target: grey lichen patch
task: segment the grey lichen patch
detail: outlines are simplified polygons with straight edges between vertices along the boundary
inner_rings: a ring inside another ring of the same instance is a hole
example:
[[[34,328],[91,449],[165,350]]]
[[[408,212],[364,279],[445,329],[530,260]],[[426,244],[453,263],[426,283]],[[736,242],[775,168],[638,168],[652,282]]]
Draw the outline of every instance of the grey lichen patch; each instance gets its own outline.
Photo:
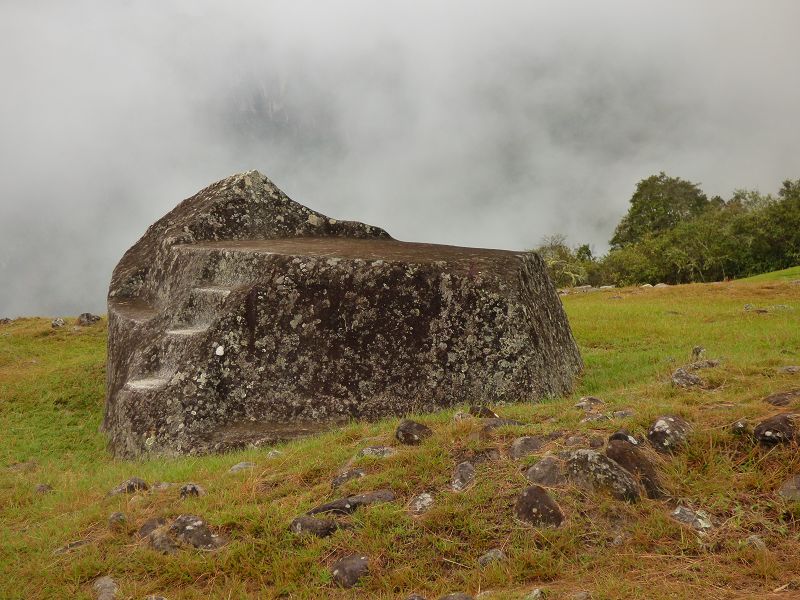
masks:
[[[406,243],[392,240],[384,230],[364,224],[330,219],[292,201],[259,172],[247,172],[210,185],[153,225],[115,268],[109,292],[109,351],[105,427],[114,454],[126,457],[199,453],[266,444],[310,433],[353,418],[371,419],[435,410],[460,404],[541,399],[569,392],[582,364],[562,307],[540,258],[536,254]]]

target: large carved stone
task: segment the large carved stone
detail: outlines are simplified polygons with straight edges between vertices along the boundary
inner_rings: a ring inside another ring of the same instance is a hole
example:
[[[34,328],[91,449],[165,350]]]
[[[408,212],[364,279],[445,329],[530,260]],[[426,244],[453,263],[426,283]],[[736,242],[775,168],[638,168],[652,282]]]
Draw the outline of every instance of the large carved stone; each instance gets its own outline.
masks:
[[[219,181],[186,200],[152,226],[124,256],[113,273],[108,299],[109,329],[107,398],[104,425],[115,455],[200,453],[280,440],[306,434],[352,418],[374,418],[433,410],[458,403],[537,399],[569,392],[582,364],[559,299],[539,256],[530,253],[399,242],[378,227],[327,218],[291,200],[262,174],[252,171]]]

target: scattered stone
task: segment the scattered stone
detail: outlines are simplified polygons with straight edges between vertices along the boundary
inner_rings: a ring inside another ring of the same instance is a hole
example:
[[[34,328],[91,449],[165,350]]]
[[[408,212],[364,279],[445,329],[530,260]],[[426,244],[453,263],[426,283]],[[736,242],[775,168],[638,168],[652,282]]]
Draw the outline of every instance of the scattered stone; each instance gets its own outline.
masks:
[[[340,586],[344,588],[351,588],[358,582],[361,577],[368,573],[369,569],[367,557],[355,554],[343,557],[334,563],[331,568],[334,581]]]
[[[757,441],[764,445],[770,446],[782,443],[789,443],[796,439],[798,433],[795,424],[798,415],[789,413],[787,414],[781,414],[768,418],[757,425],[754,430],[754,436]]]
[[[609,442],[606,452],[607,456],[641,481],[649,499],[659,499],[665,497],[660,481],[653,464],[641,449],[627,441],[614,440]]]
[[[466,459],[474,465],[489,461],[495,461],[500,460],[502,456],[499,451],[493,448],[483,450],[479,450],[474,452]]]
[[[672,518],[679,522],[689,525],[699,532],[706,532],[712,528],[712,524],[708,514],[701,510],[695,511],[679,505],[671,514]]]
[[[567,461],[567,472],[569,477],[579,485],[592,490],[602,489],[607,491],[616,499],[635,503],[639,498],[639,491],[638,486],[630,473],[612,459],[593,450],[585,449],[580,449],[572,452]]]
[[[197,484],[193,483],[187,483],[181,487],[179,493],[181,498],[184,499],[191,496],[197,497],[202,496],[206,494],[205,489],[201,486]]]
[[[676,386],[685,389],[696,387],[701,387],[704,385],[704,381],[700,377],[689,371],[685,368],[681,367],[674,371],[671,377],[671,381]]]
[[[461,411],[457,411],[453,416],[453,421],[455,422],[459,422],[470,419],[472,417],[469,414]]]
[[[53,319],[51,323],[51,327],[55,329],[64,327],[65,323],[64,319],[62,318],[55,318],[57,319]]]
[[[668,284],[661,282],[654,286],[654,288],[665,288],[669,287],[669,284]]]
[[[522,600],[544,600],[546,597],[545,592],[540,588],[535,588],[525,596]]]
[[[685,444],[689,434],[692,429],[690,424],[684,419],[678,416],[659,416],[648,431],[647,438],[656,450],[663,453],[671,453],[675,451]]]
[[[577,409],[581,409],[587,412],[593,411],[595,407],[600,406],[606,404],[603,400],[599,398],[591,396],[586,396],[588,397],[583,397],[573,406]]]
[[[470,461],[463,461],[456,466],[451,477],[451,490],[458,492],[465,490],[474,480],[475,476],[475,467]]]
[[[601,422],[610,420],[610,417],[608,415],[600,413],[590,413],[579,422],[584,423]]]
[[[146,520],[140,527],[137,532],[138,538],[144,538],[150,535],[152,532],[166,524],[166,520],[162,517],[155,517]]]
[[[133,477],[123,482],[108,492],[107,496],[112,496],[124,494],[132,494],[141,491],[146,491],[149,489],[149,485],[143,480],[137,477]]]
[[[753,548],[761,552],[765,552],[769,549],[763,539],[759,536],[754,534],[747,537],[744,542],[745,545]]]
[[[482,405],[471,405],[469,409],[469,414],[474,417],[483,418],[495,419],[500,418],[495,412],[486,406]]]
[[[112,600],[116,597],[119,587],[115,580],[108,576],[102,576],[94,581],[92,588],[96,595],[97,600]]]
[[[641,285],[640,288],[651,288],[655,287],[651,284],[648,283]]]
[[[498,548],[493,548],[488,551],[484,554],[478,558],[478,563],[481,567],[485,567],[490,564],[496,562],[500,562],[506,560],[507,558],[506,554],[502,550]]]
[[[693,371],[715,368],[721,364],[721,361],[717,359],[707,359],[703,360],[699,360],[691,363],[685,367],[686,370]]]
[[[800,373],[800,366],[790,365],[792,366],[786,366],[780,367],[776,370],[782,374],[792,374],[792,375]]]
[[[53,487],[48,484],[37,484],[35,488],[35,492],[40,495],[47,494],[53,491]]]
[[[322,538],[327,537],[339,529],[339,525],[333,519],[325,518],[320,518],[304,515],[296,518],[289,524],[289,530],[297,535],[307,533]]]
[[[785,500],[789,502],[800,502],[800,473],[791,477],[784,482],[779,489],[779,495]]]
[[[537,451],[541,448],[544,442],[542,438],[534,436],[525,436],[515,439],[509,450],[509,456],[514,459],[520,459]]]
[[[411,420],[406,419],[401,422],[396,429],[395,436],[398,441],[404,444],[411,445],[417,445],[421,443],[423,439],[430,437],[434,433],[431,429],[425,425]]]
[[[734,435],[741,436],[751,435],[752,431],[750,424],[747,419],[739,419],[731,425],[731,431]]]
[[[516,502],[514,510],[515,517],[519,520],[537,527],[558,527],[563,521],[563,514],[557,504],[541,486],[534,485],[524,489]]]
[[[572,594],[568,597],[568,600],[592,600],[592,596],[590,592],[586,591],[580,591]]]
[[[389,457],[395,454],[396,450],[394,448],[385,446],[378,446],[376,447],[368,447],[364,448],[359,452],[359,456],[367,456],[371,457],[384,458]]]
[[[215,549],[221,546],[223,542],[219,536],[213,533],[202,518],[194,515],[180,515],[170,526],[168,531],[178,542],[190,545],[199,549],[210,550]]]
[[[619,440],[624,441],[636,446],[640,444],[639,440],[633,436],[625,429],[621,429],[614,433],[609,437],[609,441]]]
[[[633,417],[636,413],[630,409],[623,409],[621,410],[613,411],[610,416],[615,419],[621,419]]]
[[[108,525],[110,530],[116,532],[124,532],[127,528],[128,520],[126,515],[122,512],[115,512],[108,516]]]
[[[593,449],[597,449],[603,447],[605,443],[604,439],[600,436],[592,436],[589,440],[589,447]]]
[[[246,462],[241,462],[234,465],[230,468],[228,472],[232,474],[251,469],[255,468],[257,465],[252,462],[244,461]]]
[[[456,592],[458,593],[453,593],[443,596],[438,600],[475,600],[473,596],[462,592]]]
[[[359,508],[375,504],[390,502],[395,500],[395,495],[393,491],[388,489],[381,489],[374,491],[350,496],[320,505],[307,512],[308,515],[328,513],[345,515],[353,513]]]
[[[571,447],[577,446],[585,444],[587,440],[584,436],[578,435],[573,435],[566,438],[564,444]]]
[[[148,535],[148,543],[151,548],[156,551],[166,555],[175,553],[180,547],[164,528],[157,528]]]
[[[794,389],[775,393],[774,393],[764,398],[764,402],[777,407],[786,407],[798,400],[800,400],[800,389]]]
[[[354,479],[356,479],[364,477],[366,473],[361,469],[349,469],[339,474],[333,478],[332,483],[332,488],[335,489]]]
[[[60,547],[53,551],[53,555],[59,555],[64,554],[81,547],[90,544],[89,540],[75,540],[77,541],[70,542]]]
[[[434,504],[434,498],[432,494],[428,492],[422,492],[412,498],[409,505],[409,509],[412,514],[417,515],[427,512]]]
[[[101,317],[87,312],[79,315],[76,322],[78,326],[90,326],[97,322],[101,320]]]
[[[554,456],[550,455],[544,457],[533,465],[526,471],[525,476],[532,483],[544,486],[555,486],[565,483],[564,466],[563,461]]]

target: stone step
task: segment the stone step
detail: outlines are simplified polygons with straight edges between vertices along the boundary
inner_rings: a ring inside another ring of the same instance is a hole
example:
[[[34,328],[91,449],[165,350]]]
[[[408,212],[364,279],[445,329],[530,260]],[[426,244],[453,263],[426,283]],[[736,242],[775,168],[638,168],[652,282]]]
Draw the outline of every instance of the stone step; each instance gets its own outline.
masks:
[[[143,377],[141,378],[128,380],[125,385],[125,388],[134,391],[155,391],[165,389],[169,384],[169,378],[161,377]]]
[[[208,331],[209,327],[208,322],[203,324],[197,324],[190,327],[183,327],[168,330],[164,333],[168,336],[181,337],[188,337],[202,334]]]
[[[136,298],[131,299],[124,299],[116,300],[111,302],[109,308],[121,316],[136,323],[143,323],[157,316],[158,312],[156,308],[143,300]]]

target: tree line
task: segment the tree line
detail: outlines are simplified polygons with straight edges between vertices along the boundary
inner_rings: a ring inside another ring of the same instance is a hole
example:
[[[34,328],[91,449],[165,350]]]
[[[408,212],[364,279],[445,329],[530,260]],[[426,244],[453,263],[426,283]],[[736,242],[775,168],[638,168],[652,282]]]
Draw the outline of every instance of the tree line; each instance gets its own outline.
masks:
[[[557,287],[566,287],[587,284],[594,286],[705,282],[737,278],[782,269],[800,264],[800,180],[785,180],[776,195],[763,195],[757,191],[737,190],[728,201],[718,196],[708,198],[697,184],[661,173],[639,181],[630,202],[628,212],[618,224],[610,241],[610,250],[604,255],[595,257],[589,244],[571,247],[562,235],[549,236],[535,249],[544,259]]]

